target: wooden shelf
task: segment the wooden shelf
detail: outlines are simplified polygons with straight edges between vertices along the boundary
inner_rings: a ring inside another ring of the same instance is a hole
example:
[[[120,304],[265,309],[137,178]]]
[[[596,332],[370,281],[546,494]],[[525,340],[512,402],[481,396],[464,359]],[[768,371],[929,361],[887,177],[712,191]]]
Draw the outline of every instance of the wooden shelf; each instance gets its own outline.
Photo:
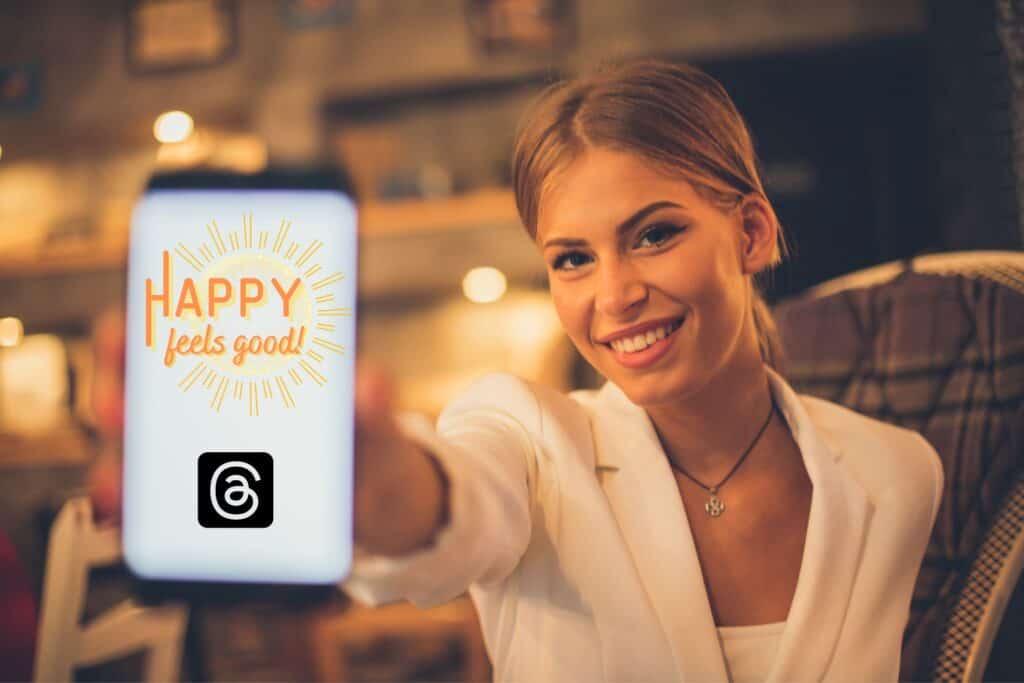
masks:
[[[504,189],[484,189],[456,197],[422,200],[403,200],[391,202],[368,202],[362,207],[361,220],[361,234],[371,236],[400,233],[480,228],[498,225],[519,225],[519,218],[511,191]]]
[[[0,279],[118,269],[126,267],[127,247],[126,242],[121,244],[86,245],[49,250],[29,250],[10,252],[0,255]]]
[[[388,202],[373,201],[362,204],[360,235],[366,237],[453,230],[463,230],[520,224],[511,190],[504,188],[486,188],[462,195],[445,198],[400,200]],[[128,216],[124,216],[121,229],[111,231],[121,239],[109,238],[102,244],[69,245],[58,248],[13,251],[0,255],[0,279],[125,268],[127,254]]]

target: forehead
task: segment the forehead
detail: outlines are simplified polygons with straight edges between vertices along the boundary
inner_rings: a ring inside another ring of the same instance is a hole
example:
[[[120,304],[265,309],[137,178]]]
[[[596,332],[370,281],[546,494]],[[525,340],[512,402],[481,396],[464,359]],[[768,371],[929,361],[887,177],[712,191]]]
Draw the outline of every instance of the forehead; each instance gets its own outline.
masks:
[[[648,204],[661,201],[672,201],[691,209],[698,209],[702,201],[690,183],[678,177],[669,176],[649,162],[634,154],[592,147],[555,175],[543,194],[538,210],[537,242],[542,244],[545,239],[556,236],[581,236],[599,226],[614,226]]]

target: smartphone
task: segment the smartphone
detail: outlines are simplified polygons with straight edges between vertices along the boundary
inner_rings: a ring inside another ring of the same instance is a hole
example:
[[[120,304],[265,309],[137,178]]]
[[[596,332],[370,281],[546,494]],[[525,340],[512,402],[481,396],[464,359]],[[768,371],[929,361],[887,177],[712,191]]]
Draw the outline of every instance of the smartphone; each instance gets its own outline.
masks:
[[[357,241],[357,206],[347,178],[339,169],[271,169],[251,176],[208,170],[154,175],[132,212],[127,285],[123,515],[124,562],[136,576],[155,585],[332,586],[345,577],[351,565]]]

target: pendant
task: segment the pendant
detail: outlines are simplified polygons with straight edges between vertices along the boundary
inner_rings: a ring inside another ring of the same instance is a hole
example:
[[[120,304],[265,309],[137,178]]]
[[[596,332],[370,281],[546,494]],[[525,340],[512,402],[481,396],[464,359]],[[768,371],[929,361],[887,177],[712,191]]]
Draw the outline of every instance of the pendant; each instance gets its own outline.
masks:
[[[717,488],[713,488],[709,489],[711,496],[705,505],[705,509],[708,515],[714,517],[720,516],[725,509],[725,505],[723,501],[716,496]]]

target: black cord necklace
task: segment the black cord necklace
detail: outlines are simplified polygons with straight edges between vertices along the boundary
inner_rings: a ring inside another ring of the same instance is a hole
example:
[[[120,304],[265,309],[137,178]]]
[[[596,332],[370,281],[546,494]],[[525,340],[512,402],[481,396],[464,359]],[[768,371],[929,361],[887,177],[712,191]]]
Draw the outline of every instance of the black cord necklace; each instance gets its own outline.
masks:
[[[725,511],[725,504],[718,496],[718,492],[722,485],[735,473],[764,433],[776,410],[776,406],[774,397],[769,389],[771,407],[768,415],[756,436],[726,476],[714,486],[707,486],[691,475],[669,457],[668,460],[671,467],[710,493],[710,498],[705,505],[705,510],[710,517],[719,517]]]

